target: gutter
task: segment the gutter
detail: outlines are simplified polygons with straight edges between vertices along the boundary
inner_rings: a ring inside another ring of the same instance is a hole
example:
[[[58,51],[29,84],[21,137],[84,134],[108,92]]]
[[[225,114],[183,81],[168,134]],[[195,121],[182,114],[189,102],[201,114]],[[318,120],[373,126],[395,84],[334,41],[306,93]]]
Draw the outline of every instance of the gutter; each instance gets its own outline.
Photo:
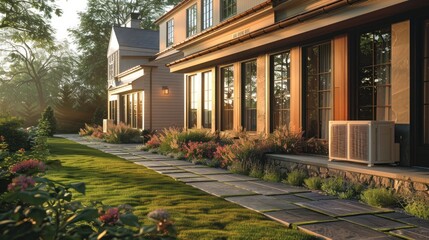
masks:
[[[364,0],[338,0],[338,1],[328,4],[307,12],[298,15],[293,17],[287,18],[279,22],[273,24],[261,29],[252,32],[235,39],[230,40],[225,42],[208,48],[204,50],[190,55],[186,57],[173,62],[166,65],[168,67],[211,53],[237,44],[284,28],[297,24],[316,17],[330,12],[353,4]],[[184,44],[184,42],[176,44]],[[270,0],[264,3],[271,2]]]

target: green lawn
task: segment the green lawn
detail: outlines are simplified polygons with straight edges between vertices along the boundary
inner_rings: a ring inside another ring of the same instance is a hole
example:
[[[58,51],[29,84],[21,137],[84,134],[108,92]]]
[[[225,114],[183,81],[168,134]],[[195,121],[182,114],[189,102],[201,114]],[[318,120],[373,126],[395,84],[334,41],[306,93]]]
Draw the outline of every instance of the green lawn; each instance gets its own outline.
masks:
[[[145,216],[150,211],[161,208],[169,211],[177,227],[179,239],[274,239],[312,239],[312,237],[295,230],[287,229],[282,225],[259,214],[198,190],[148,169],[117,157],[62,138],[51,138],[48,142],[53,159],[58,159],[63,164],[61,168],[48,171],[47,177],[51,179],[66,182],[86,182],[87,192],[86,196],[75,194],[74,198],[86,202],[96,200],[101,201],[105,204],[115,206],[126,203],[132,205],[135,209],[135,213],[143,221],[148,221]]]

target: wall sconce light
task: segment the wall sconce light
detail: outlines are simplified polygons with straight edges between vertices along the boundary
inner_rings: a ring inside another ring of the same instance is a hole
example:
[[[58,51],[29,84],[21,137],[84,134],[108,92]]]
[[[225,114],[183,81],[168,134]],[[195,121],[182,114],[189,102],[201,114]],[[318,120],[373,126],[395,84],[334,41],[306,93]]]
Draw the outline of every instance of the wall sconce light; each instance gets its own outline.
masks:
[[[169,90],[168,86],[162,86],[162,92],[164,95],[168,95],[169,94]]]

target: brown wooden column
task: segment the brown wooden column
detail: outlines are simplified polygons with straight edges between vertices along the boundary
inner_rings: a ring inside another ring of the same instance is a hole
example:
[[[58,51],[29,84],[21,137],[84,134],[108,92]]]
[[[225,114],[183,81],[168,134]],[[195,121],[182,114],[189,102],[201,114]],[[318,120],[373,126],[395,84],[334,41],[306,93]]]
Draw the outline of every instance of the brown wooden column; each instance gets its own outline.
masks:
[[[291,58],[291,64],[290,68],[291,72],[290,87],[290,92],[291,96],[290,103],[290,131],[295,132],[302,131],[302,110],[303,112],[302,105],[302,73],[301,75],[302,70],[301,47],[295,47],[290,50]]]
[[[269,96],[266,90],[267,81],[269,81],[269,77],[267,75],[267,68],[266,55],[262,55],[257,57],[257,133],[266,133],[267,129],[269,130],[266,123],[269,116],[269,109],[267,109],[266,103],[269,102]]]
[[[241,63],[238,62],[233,64],[234,70],[234,110],[233,117],[234,121],[233,126],[233,130],[239,131],[241,128],[241,117],[242,113],[241,108],[242,110],[241,104],[242,106],[241,99],[241,85],[242,87],[241,80]]]
[[[347,35],[342,35],[334,38],[333,43],[333,120],[348,120],[348,105],[349,101],[348,94],[348,41]]]

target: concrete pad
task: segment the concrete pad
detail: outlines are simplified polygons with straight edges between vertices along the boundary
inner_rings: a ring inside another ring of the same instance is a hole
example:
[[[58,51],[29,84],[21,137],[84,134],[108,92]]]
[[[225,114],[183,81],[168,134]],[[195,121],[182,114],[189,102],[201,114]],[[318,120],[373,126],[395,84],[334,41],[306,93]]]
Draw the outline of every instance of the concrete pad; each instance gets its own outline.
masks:
[[[390,211],[391,210],[385,209],[372,207],[355,201],[349,200],[345,200],[326,200],[312,201],[300,203],[296,203],[299,205],[334,217],[343,216],[347,216],[363,214],[372,214]]]
[[[191,173],[187,172],[184,172],[180,173],[165,173],[164,175],[174,178],[174,179],[187,178],[199,177],[201,176]]]
[[[429,239],[429,228],[419,227],[416,228],[402,229],[391,231],[389,233],[399,236],[403,238],[410,239]]]
[[[230,172],[226,170],[222,169],[214,168],[205,167],[207,168],[183,168],[187,171],[192,172],[196,174],[206,175],[213,174],[230,174]]]
[[[193,178],[180,178],[176,180],[182,182],[186,183],[203,182],[214,182],[215,180],[204,177],[197,177]]]
[[[324,239],[375,239],[379,240],[384,239],[397,239],[394,237],[386,234],[375,230],[345,221],[335,221],[337,222],[313,223],[315,224],[302,225],[297,228],[301,230],[310,234],[315,235]]]
[[[259,194],[268,195],[285,194],[285,192],[278,189],[273,188],[258,184],[254,181],[248,181],[242,182],[244,181],[240,181],[238,182],[228,182],[228,184],[234,185],[234,186],[248,190]]]
[[[330,200],[337,199],[336,197],[332,196],[325,195],[317,192],[306,192],[308,193],[304,193],[294,194],[300,197],[306,198],[313,201],[324,200]]]
[[[286,195],[278,195],[272,196],[275,198],[279,200],[285,201],[289,202],[294,203],[302,202],[311,201],[310,199],[300,197],[293,194],[288,194]]]
[[[176,166],[181,166],[194,165],[191,163],[186,161],[176,160],[170,160],[168,161],[159,161],[157,162],[161,162],[167,165]]]
[[[143,159],[141,158],[143,157],[130,155],[128,156],[123,156],[121,157],[127,160],[128,160]]]
[[[255,181],[259,180],[259,179],[246,176],[237,174],[212,174],[205,177],[216,180],[220,182],[224,182],[239,181]]]
[[[427,228],[429,228],[429,221],[427,220],[422,219],[415,217],[410,217],[406,218],[402,218],[398,220],[402,222],[403,222],[417,226]]]
[[[269,182],[263,181],[254,181],[253,183],[261,185],[266,187],[270,187],[276,189],[277,189],[283,192],[282,194],[293,193],[307,192],[310,191],[304,188],[303,188],[292,186],[282,183]]]
[[[282,223],[289,227],[292,224],[298,225],[306,223],[322,222],[331,221],[335,221],[336,219],[335,218],[307,209],[301,208],[300,209],[280,210],[282,211],[268,212],[264,213],[266,216]]]
[[[198,183],[187,183],[190,185],[201,190],[216,196],[221,197],[231,196],[250,195],[255,195],[255,193],[223,183],[219,182],[202,182]]]
[[[152,170],[158,171],[159,170],[182,170],[180,169],[175,167],[169,166],[156,166],[150,167],[150,166],[146,168],[148,168]]]
[[[167,166],[166,164],[158,162],[150,161],[141,161],[137,162],[134,162],[135,164],[142,165],[146,167],[162,166]]]
[[[152,169],[155,171],[162,174],[178,173],[186,173],[186,171],[179,169],[175,168],[177,169],[162,170],[156,169]]]
[[[373,215],[357,215],[359,216],[355,216],[343,217],[342,219],[356,224],[366,226],[373,229],[377,230],[384,231],[401,228],[411,227],[410,225],[399,222],[384,218]]]
[[[377,216],[380,216],[386,218],[395,220],[399,220],[405,218],[409,218],[413,216],[409,215],[408,215],[404,213],[396,212],[393,212],[389,213],[377,214]]]
[[[234,197],[224,198],[227,200],[235,203],[255,211],[263,212],[266,211],[272,211],[290,209],[295,209],[300,208],[299,206],[283,201],[279,201],[279,200],[269,196],[257,195],[253,195],[255,196],[244,196]]]

